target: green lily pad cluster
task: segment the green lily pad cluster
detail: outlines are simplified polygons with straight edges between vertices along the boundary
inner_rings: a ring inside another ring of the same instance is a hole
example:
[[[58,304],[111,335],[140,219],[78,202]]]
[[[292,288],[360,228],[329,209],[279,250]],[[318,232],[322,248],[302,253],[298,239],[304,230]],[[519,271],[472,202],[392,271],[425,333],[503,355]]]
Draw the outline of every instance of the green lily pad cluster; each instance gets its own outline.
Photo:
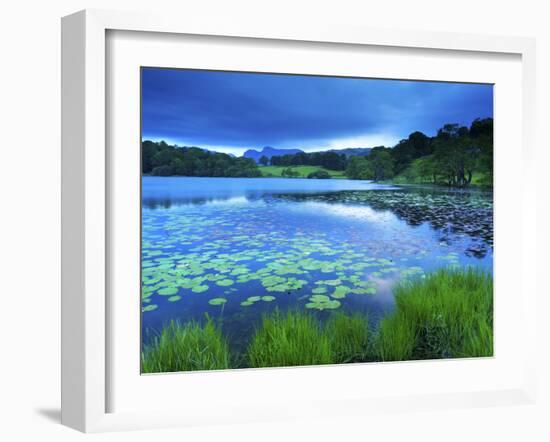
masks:
[[[338,309],[341,305],[340,301],[333,299],[325,295],[314,295],[309,298],[309,302],[305,306],[306,308],[311,309],[322,310],[331,309]]]
[[[264,296],[256,296],[248,297],[246,301],[241,302],[240,306],[249,306],[259,301],[270,302],[274,301],[276,299],[274,296],[266,295]]]

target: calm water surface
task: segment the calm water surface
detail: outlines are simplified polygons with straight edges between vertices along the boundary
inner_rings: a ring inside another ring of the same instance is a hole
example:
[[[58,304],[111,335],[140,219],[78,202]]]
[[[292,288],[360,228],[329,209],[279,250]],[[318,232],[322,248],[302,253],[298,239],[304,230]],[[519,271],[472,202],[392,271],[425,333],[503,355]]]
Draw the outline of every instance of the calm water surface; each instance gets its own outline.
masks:
[[[404,187],[374,184],[367,181],[335,180],[207,178],[170,178],[144,177],[142,184],[142,329],[144,344],[171,318],[184,323],[192,319],[203,321],[206,314],[219,319],[226,334],[235,348],[244,347],[263,312],[293,308],[308,309],[324,319],[337,310],[368,312],[374,321],[394,306],[391,289],[395,283],[404,279],[421,278],[428,272],[441,267],[477,266],[492,272],[493,250],[493,201],[491,191],[454,191],[424,187]]]

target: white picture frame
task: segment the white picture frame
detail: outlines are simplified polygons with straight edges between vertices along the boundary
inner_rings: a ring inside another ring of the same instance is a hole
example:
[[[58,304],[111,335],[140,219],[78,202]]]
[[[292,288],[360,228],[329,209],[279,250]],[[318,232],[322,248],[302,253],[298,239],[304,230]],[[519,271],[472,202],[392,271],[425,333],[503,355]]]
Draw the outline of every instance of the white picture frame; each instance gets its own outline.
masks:
[[[160,33],[164,35],[191,35],[242,38],[291,42],[329,43],[372,46],[383,48],[423,49],[474,53],[481,57],[485,54],[509,54],[521,57],[521,153],[523,171],[521,226],[517,232],[521,239],[521,291],[525,336],[533,336],[535,331],[536,295],[535,277],[526,257],[535,255],[535,213],[536,195],[529,170],[534,167],[535,40],[525,38],[347,28],[309,25],[298,28],[281,24],[269,26],[245,22],[206,22],[154,15],[92,10],[86,10],[63,18],[62,25],[62,352],[62,424],[86,432],[208,424],[213,419],[198,408],[192,415],[187,410],[144,410],[128,412],[109,412],[108,397],[111,387],[108,368],[112,357],[107,337],[110,313],[108,298],[108,245],[113,231],[108,228],[111,218],[109,189],[106,121],[109,115],[106,78],[107,52],[106,35],[111,31]],[[240,412],[215,415],[216,422],[242,422],[329,415],[334,413],[333,401],[338,401],[338,413],[359,415],[382,409],[391,412],[405,409],[466,407],[533,402],[536,393],[534,351],[527,339],[521,362],[524,368],[521,384],[516,383],[505,388],[484,390],[480,388],[460,393],[433,392],[423,395],[396,395],[350,398],[333,396],[311,404],[310,408],[294,407],[290,412],[281,406],[259,409],[250,400],[235,405]],[[269,382],[273,371],[255,375],[259,382]],[[247,370],[239,372],[240,379],[247,376]]]

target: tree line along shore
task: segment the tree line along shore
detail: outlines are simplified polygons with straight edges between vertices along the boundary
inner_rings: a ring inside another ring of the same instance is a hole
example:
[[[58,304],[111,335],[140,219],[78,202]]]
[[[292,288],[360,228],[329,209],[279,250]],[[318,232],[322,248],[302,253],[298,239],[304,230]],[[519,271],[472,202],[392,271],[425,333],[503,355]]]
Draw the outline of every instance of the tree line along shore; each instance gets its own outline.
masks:
[[[148,140],[142,141],[142,171],[143,175],[162,176],[238,177],[248,178],[273,177],[325,179],[342,178],[399,183],[427,183],[462,188],[473,185],[492,186],[493,178],[493,118],[475,119],[469,127],[456,124],[446,124],[438,130],[435,136],[430,137],[417,130],[392,147],[378,146],[371,149],[368,155],[348,155],[334,151],[314,152],[308,153],[304,152],[268,157],[263,155],[257,164],[252,158],[236,157],[228,154],[210,151],[196,147],[182,147]]]

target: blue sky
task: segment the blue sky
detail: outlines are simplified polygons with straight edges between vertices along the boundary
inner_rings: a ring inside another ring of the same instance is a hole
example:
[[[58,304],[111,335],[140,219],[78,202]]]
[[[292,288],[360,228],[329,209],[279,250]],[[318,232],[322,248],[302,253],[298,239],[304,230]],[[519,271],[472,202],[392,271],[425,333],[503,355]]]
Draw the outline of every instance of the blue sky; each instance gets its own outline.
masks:
[[[431,136],[445,123],[457,123],[468,125],[476,118],[493,117],[493,89],[492,85],[345,78],[150,68],[143,68],[142,73],[142,138],[188,146],[192,145],[239,155],[249,148],[260,149],[264,146],[283,148],[298,148],[308,151],[354,147],[391,146],[417,129]]]

